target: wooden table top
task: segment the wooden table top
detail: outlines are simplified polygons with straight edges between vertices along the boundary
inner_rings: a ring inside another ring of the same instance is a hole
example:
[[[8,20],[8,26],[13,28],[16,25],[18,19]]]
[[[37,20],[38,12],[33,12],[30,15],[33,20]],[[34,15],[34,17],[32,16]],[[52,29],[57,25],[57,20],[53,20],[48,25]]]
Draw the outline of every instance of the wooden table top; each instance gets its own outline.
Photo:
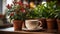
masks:
[[[0,34],[2,32],[2,34],[3,34],[3,32],[8,32],[15,33],[19,33],[24,34],[22,33],[27,34],[56,34],[58,32],[53,32],[43,31],[35,32],[23,31],[14,31],[14,28],[12,27],[8,27],[10,28],[1,28],[0,30]]]

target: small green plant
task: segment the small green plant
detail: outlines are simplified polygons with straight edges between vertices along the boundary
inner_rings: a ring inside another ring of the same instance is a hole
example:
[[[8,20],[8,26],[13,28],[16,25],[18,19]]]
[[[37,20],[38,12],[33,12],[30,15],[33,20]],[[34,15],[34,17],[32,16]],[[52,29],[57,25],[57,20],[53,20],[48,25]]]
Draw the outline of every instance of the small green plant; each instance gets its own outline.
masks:
[[[39,14],[39,13],[36,9],[35,7],[34,9],[32,9],[27,13],[27,17],[30,18],[38,18]]]
[[[38,5],[34,8],[29,11],[27,15],[29,18],[42,18],[43,17],[42,13],[43,15],[45,8],[44,4],[40,4],[42,5]]]
[[[40,4],[42,5],[38,5],[37,8],[39,10],[37,10],[39,13],[39,18],[43,18],[45,14],[45,6],[44,5],[46,4]]]

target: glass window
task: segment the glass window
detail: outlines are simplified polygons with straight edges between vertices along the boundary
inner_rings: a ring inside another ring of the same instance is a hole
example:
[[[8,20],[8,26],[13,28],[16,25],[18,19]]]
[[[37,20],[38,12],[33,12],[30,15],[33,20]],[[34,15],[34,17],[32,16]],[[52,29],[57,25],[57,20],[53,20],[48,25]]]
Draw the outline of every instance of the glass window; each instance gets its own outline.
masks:
[[[9,4],[14,4],[12,2],[14,1],[12,0],[7,0],[6,3]]]

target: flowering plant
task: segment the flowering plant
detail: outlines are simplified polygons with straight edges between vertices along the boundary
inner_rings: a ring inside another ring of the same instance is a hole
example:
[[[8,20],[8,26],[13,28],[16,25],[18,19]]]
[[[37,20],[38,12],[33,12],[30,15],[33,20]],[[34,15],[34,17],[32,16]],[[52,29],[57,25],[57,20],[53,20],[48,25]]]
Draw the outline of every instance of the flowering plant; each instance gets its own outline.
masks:
[[[10,17],[11,21],[12,19],[17,20],[25,20],[26,15],[27,11],[26,10],[28,7],[28,5],[24,5],[21,1],[17,2],[15,1],[12,3],[14,4],[10,6],[9,4],[7,5],[8,11],[9,12],[7,12]]]

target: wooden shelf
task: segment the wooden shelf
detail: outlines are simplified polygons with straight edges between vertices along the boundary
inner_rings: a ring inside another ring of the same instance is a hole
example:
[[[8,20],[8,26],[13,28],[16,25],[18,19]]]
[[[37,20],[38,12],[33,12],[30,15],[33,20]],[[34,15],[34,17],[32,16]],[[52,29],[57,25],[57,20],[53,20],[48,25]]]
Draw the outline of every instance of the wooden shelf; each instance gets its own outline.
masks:
[[[45,30],[45,31],[36,32],[32,32],[24,31],[14,31],[14,28],[12,27],[8,28],[6,28],[0,29],[0,34],[18,34],[16,33],[21,34],[19,33],[24,34],[56,34],[58,32],[49,32]],[[55,29],[55,31],[56,31],[56,30]]]

